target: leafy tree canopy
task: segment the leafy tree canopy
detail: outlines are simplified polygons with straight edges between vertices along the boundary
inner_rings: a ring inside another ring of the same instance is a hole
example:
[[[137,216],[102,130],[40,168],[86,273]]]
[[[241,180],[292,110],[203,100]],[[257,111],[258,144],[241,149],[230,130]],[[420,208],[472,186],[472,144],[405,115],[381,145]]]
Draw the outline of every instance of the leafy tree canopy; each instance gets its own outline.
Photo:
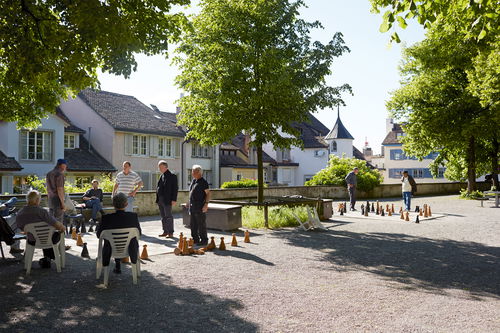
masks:
[[[345,178],[349,172],[351,172],[356,166],[359,170],[357,177],[357,188],[362,191],[370,191],[382,182],[383,178],[381,174],[377,170],[369,168],[365,161],[354,158],[341,158],[335,155],[331,155],[327,167],[321,170],[310,180],[305,183],[306,186],[323,185],[329,185],[346,186]]]
[[[19,126],[31,127],[37,125],[40,119],[53,112],[61,99],[88,87],[94,87],[98,85],[96,70],[100,67],[107,72],[128,77],[137,67],[134,54],[141,52],[149,55],[163,53],[167,50],[168,44],[179,36],[186,20],[183,14],[178,13],[168,14],[173,5],[187,5],[190,0],[94,0],[74,1],[52,0],[6,0],[0,2],[0,110],[0,121],[19,121]]]

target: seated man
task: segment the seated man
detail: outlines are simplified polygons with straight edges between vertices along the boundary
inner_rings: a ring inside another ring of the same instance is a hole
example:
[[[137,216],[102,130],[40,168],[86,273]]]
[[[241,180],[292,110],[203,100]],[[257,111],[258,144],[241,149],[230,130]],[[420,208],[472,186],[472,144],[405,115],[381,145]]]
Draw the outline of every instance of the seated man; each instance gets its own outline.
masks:
[[[102,208],[103,194],[102,189],[98,189],[99,182],[95,178],[92,182],[92,188],[87,191],[83,196],[83,200],[85,201],[85,206],[92,209],[92,222],[95,222],[97,218],[97,212],[100,212],[103,217],[104,213]]]
[[[13,197],[8,200],[8,201],[1,203],[0,204],[0,216],[4,216],[3,217],[10,215],[10,211],[15,205],[17,201],[17,197]]]
[[[137,228],[141,235],[141,230],[137,214],[132,212],[125,211],[128,203],[127,195],[121,192],[112,197],[113,205],[116,210],[116,213],[107,214],[102,217],[102,221],[98,226],[96,232],[98,239],[103,230],[125,228]],[[139,248],[138,240],[134,237],[130,242],[128,250],[131,262],[135,264],[138,258],[138,246]],[[102,255],[103,266],[107,267],[109,264],[111,256],[111,246],[108,240],[104,240]],[[120,263],[120,259],[115,259],[115,267],[114,272],[118,274],[121,273]]]
[[[6,226],[5,228],[11,229],[9,230],[14,233],[17,231],[16,213],[11,213],[11,214],[4,217],[0,215],[0,221],[5,222]],[[23,252],[24,250],[20,249],[20,242],[21,241],[17,240],[10,245],[10,253],[13,254],[18,254]]]
[[[39,206],[40,204],[41,196],[39,192],[35,190],[31,190],[27,195],[27,205],[20,210],[16,219],[17,227],[23,230],[26,225],[41,222],[45,222],[59,231],[53,234],[52,242],[55,244],[59,242],[62,233],[64,234],[65,230],[64,225],[56,220],[53,216],[49,215],[48,211]],[[39,261],[42,268],[50,268],[51,259],[55,259],[54,253],[52,248],[47,249],[43,249],[44,258]],[[35,245],[35,240],[32,234],[27,234],[27,242],[31,245]]]

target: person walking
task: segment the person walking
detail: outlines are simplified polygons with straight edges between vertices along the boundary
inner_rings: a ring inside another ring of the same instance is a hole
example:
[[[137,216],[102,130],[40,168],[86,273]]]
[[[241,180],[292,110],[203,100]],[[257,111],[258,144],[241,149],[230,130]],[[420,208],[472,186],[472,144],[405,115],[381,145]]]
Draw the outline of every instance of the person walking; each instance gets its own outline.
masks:
[[[157,184],[156,195],[156,202],[158,205],[161,217],[163,232],[159,237],[173,237],[174,231],[174,226],[172,212],[172,206],[176,205],[178,190],[178,183],[177,176],[171,173],[168,168],[168,164],[164,159],[158,162],[158,167],[161,174]]]
[[[49,213],[54,216],[57,221],[63,223],[63,219],[65,208],[65,194],[64,190],[65,178],[64,173],[67,168],[67,163],[65,159],[58,159],[56,165],[53,170],[47,173],[46,177],[47,193],[48,199]]]
[[[122,163],[122,171],[117,174],[112,194],[113,198],[117,193],[124,193],[127,197],[128,203],[126,207],[125,211],[129,212],[133,212],[133,208],[136,194],[139,189],[143,187],[143,183],[139,175],[131,169],[131,164],[128,160]]]
[[[197,165],[193,165],[192,170],[192,181],[189,190],[189,203],[188,205],[190,217],[191,236],[195,244],[202,245],[208,244],[208,239],[206,227],[206,213],[208,210],[208,205],[210,198],[210,192],[208,182],[202,177],[203,171],[201,166]]]
[[[403,200],[405,208],[406,211],[410,211],[411,207],[411,197],[417,190],[417,185],[413,177],[409,175],[408,171],[403,171],[403,175],[401,179],[402,185],[402,190]]]
[[[347,189],[349,194],[350,202],[350,211],[356,211],[355,207],[356,199],[357,174],[359,173],[359,170],[356,166],[345,178],[345,180],[347,184]]]

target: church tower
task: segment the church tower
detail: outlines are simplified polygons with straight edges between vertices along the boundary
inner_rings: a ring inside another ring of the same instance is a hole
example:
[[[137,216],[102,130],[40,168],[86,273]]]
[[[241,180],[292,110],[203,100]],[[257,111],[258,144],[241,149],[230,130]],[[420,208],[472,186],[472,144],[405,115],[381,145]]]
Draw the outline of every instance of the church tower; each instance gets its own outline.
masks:
[[[337,120],[333,128],[327,135],[325,139],[329,147],[329,152],[339,157],[344,156],[348,158],[353,158],[353,142],[354,138],[352,136],[345,127],[342,122],[340,118],[339,107],[338,108],[338,115]]]

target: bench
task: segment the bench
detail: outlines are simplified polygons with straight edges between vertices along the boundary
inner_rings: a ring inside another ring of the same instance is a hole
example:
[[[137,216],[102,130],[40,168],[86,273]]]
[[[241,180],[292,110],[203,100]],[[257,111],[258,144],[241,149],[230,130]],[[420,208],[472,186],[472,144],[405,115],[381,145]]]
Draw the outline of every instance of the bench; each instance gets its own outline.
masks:
[[[488,201],[490,199],[488,198],[480,197],[482,198],[477,198],[474,200],[479,200],[481,203],[481,207],[484,207],[483,204],[484,201]]]

